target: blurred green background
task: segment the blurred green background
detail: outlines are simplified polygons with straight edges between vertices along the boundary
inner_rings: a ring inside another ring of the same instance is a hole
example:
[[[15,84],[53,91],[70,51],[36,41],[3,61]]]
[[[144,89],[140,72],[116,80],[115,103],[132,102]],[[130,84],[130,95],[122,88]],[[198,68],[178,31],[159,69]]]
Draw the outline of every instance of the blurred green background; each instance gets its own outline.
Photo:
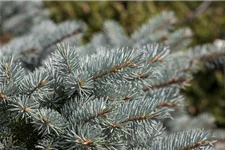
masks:
[[[199,7],[203,2],[201,1],[173,1],[171,2],[153,1],[101,1],[97,2],[93,1],[89,2],[63,1],[45,1],[45,6],[50,9],[51,14],[50,15],[52,19],[56,22],[61,22],[69,19],[82,20],[86,22],[89,26],[88,33],[86,37],[87,42],[94,33],[100,30],[105,20],[112,19],[118,21],[125,29],[128,34],[130,34],[149,19],[156,14],[164,10],[170,10],[174,11],[178,19],[177,27],[189,26],[192,30],[194,34],[192,45],[207,43],[211,42],[215,39],[219,38],[221,39],[225,39],[225,2],[213,2],[206,8],[204,12],[200,13],[196,18],[189,22],[182,24],[186,18],[192,16],[195,9]]]
[[[209,112],[213,114],[216,119],[217,126],[223,128],[225,128],[225,57],[223,57],[221,62],[216,64],[218,66],[214,68],[211,68],[207,66],[202,64],[201,69],[197,72],[193,73],[194,78],[191,82],[191,86],[187,87],[186,88],[183,92],[187,97],[187,102],[190,104],[188,109],[189,113],[193,116],[195,116],[203,112]],[[208,63],[215,64],[216,60],[209,60]]]

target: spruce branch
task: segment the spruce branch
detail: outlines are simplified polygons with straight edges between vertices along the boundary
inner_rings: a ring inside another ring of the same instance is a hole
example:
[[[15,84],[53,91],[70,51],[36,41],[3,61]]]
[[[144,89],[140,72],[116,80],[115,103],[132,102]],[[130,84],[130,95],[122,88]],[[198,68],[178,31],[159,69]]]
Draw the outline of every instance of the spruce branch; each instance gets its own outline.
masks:
[[[1,76],[0,81],[0,83],[8,84],[12,87],[13,85],[18,86],[18,84],[22,79],[25,74],[24,69],[22,67],[21,62],[17,60],[12,56],[5,56],[7,57],[3,57],[0,62],[0,75],[1,73],[0,78]],[[4,83],[4,82],[8,82],[9,83]]]
[[[112,107],[111,109],[110,106],[107,105],[106,101],[105,101],[102,99],[98,99],[88,98],[87,100],[83,100],[86,102],[82,103],[81,104],[81,108],[79,110],[75,110],[70,117],[72,118],[70,120],[74,121],[78,123],[84,124],[88,123],[99,122],[102,118],[100,117],[107,117],[107,113],[111,112],[112,111]]]
[[[141,90],[134,85],[137,83],[127,81],[125,80],[119,81],[121,80],[113,80],[106,83],[104,81],[103,83],[101,82],[95,83],[95,90],[94,90],[97,97],[102,97],[106,100],[113,101],[119,101],[123,99],[125,100],[129,98],[129,97],[132,98],[137,97],[141,92]]]
[[[37,47],[33,47],[29,49],[25,50],[24,50],[19,54],[28,54],[44,50],[46,50],[51,47],[57,44],[58,43],[62,42],[64,40],[73,36],[81,33],[83,31],[79,28],[75,30],[70,32],[70,33],[67,34],[62,36],[62,37],[59,38],[61,39],[55,39],[57,40],[53,41],[40,49]]]
[[[128,136],[129,141],[128,141],[127,145],[129,148],[130,149],[147,149],[152,146],[149,145],[152,145],[153,141],[157,140],[157,137],[162,136],[162,134],[164,131],[163,124],[160,122],[154,121],[156,120],[151,120],[151,124],[150,124],[146,121],[139,122],[138,125],[133,124],[133,125],[130,126],[131,130],[130,136]],[[143,136],[144,135],[146,136]]]
[[[52,46],[57,44],[58,43],[59,43],[68,38],[81,33],[82,32],[81,28],[77,28],[79,29],[72,31],[72,32],[67,34],[67,35],[62,36],[60,39],[58,39],[55,41],[49,44],[44,47],[43,48],[43,49],[47,49]]]
[[[162,44],[152,43],[150,44],[144,45],[143,47],[144,53],[144,57],[148,60],[148,64],[152,65],[154,63],[158,62],[162,62],[165,57],[170,53],[170,48],[167,46]]]
[[[71,73],[76,71],[80,66],[80,61],[78,57],[78,55],[74,49],[67,43],[62,43],[57,45],[57,50],[53,55],[53,60],[54,66],[58,68],[59,69],[61,74],[64,75],[67,73]]]
[[[135,100],[124,103],[123,105],[119,107],[117,111],[120,112],[113,117],[115,117],[121,118],[119,119],[115,119],[116,123],[114,124],[127,124],[125,123],[140,121],[155,118],[153,119],[157,119],[169,117],[168,112],[172,110],[168,109],[169,108],[163,108],[157,109],[160,107],[158,107],[163,101],[167,102],[170,96],[171,98],[171,94],[172,93],[168,92],[164,99],[158,99],[157,97],[153,97],[151,96],[155,94],[149,93],[139,100]],[[120,114],[125,114],[123,115]],[[110,114],[109,117],[111,116]],[[141,103],[141,107],[140,105]]]
[[[103,26],[103,32],[104,32],[106,36],[106,40],[110,42],[111,43],[113,44],[111,45],[123,45],[124,43],[128,43],[128,37],[122,27],[116,22],[112,20],[109,20],[105,22]]]
[[[225,56],[225,52],[223,51],[218,50],[215,52],[210,53],[203,55],[196,57],[198,58],[193,59],[189,62],[189,66],[185,68],[184,69],[183,71],[185,72],[190,71],[198,64],[205,61],[214,59],[216,58]]]
[[[30,73],[24,77],[24,79],[20,82],[20,86],[19,88],[22,94],[23,93],[28,95],[32,95],[35,96],[36,99],[41,98],[43,98],[43,95],[46,95],[48,93],[52,93],[53,89],[49,87],[51,86],[52,80],[45,70],[43,68],[40,70],[36,70],[32,73]]]
[[[134,81],[139,79],[143,80],[152,76],[149,74],[144,74],[140,72],[137,74],[133,76],[135,77],[126,79],[129,81]]]
[[[35,117],[34,121],[32,123],[35,128],[41,136],[49,135],[53,134],[52,135],[56,134],[55,135],[59,136],[59,135],[63,130],[66,127],[67,123],[66,119],[62,117],[59,113],[53,110],[49,109],[42,109],[44,108],[40,109],[34,117]]]
[[[181,148],[178,150],[189,150],[198,148],[203,146],[212,145],[211,142],[212,141],[206,141],[208,140],[204,141],[200,141],[192,145]]]
[[[211,53],[207,55],[199,56],[196,60],[202,61],[205,60],[213,59],[221,56],[225,56],[225,52],[221,51],[216,51],[218,52]]]
[[[185,48],[190,41],[191,32],[186,28],[171,32],[176,19],[172,12],[163,12],[144,25],[129,38],[118,23],[111,21],[107,21],[102,32],[94,36],[89,44],[81,47],[80,39],[83,32],[81,25],[73,22],[68,22],[56,25],[52,22],[46,21],[32,29],[31,34],[12,41],[0,53],[0,138],[2,134],[2,125],[5,130],[4,137],[6,144],[0,139],[0,145],[5,145],[14,148],[25,147],[32,149],[77,149],[81,150],[94,149],[104,150],[115,149],[150,149],[171,150],[178,149],[182,150],[206,147],[214,142],[213,136],[209,132],[201,130],[194,130],[189,132],[177,133],[167,136],[163,134],[165,130],[162,121],[167,118],[171,118],[171,113],[183,97],[180,92],[180,86],[173,86],[189,81],[188,75],[183,70],[193,60],[203,61],[212,58],[225,55],[220,48],[215,55],[212,47],[202,49],[198,52],[189,51],[183,54],[177,53],[169,54],[171,50]],[[24,69],[18,61],[19,58],[24,66],[35,66],[32,72]],[[164,41],[168,46],[155,43]],[[16,53],[15,57],[7,57],[12,53]],[[54,50],[51,56],[46,59],[44,58]],[[12,139],[5,138],[6,135],[12,135]],[[74,43],[75,47],[71,47]]]
[[[94,84],[92,78],[87,74],[80,73],[79,75],[79,72],[74,74],[68,75],[65,79],[65,91],[66,93],[69,97],[73,95],[74,93],[80,95],[78,96],[83,96],[87,97],[93,94]]]
[[[154,113],[155,112],[150,112],[149,114],[142,116],[137,116],[133,118],[130,118],[119,123],[122,124],[130,122],[133,122],[145,120],[152,118],[157,117],[157,115],[153,115]]]
[[[33,99],[29,97],[25,96],[19,96],[21,97],[14,98],[10,101],[9,105],[10,109],[9,110],[13,115],[14,116],[19,119],[24,119],[28,122],[29,119],[33,117],[34,117],[35,113],[38,109],[39,108],[39,104]]]
[[[102,116],[103,117],[107,117],[109,112],[111,111],[106,109],[101,112],[99,112],[95,115],[91,116],[86,120],[85,119],[84,123],[90,122],[90,121]]]
[[[164,107],[173,107],[177,106],[177,102],[164,102],[160,103],[157,107],[159,108]]]
[[[44,79],[40,81],[34,88],[34,89],[30,91],[30,95],[31,94],[38,89],[39,89],[45,85],[47,81]]]
[[[59,148],[58,141],[59,143],[58,138],[54,137],[49,136],[51,137],[46,137],[38,141],[38,143],[35,147],[35,148],[47,150],[59,150]]]
[[[123,68],[130,67],[136,67],[138,66],[134,63],[131,63],[133,62],[129,60],[120,64],[115,65],[112,69],[108,70],[105,70],[103,73],[99,74],[98,74],[92,77],[94,78],[91,79],[96,80],[99,78],[105,77],[104,76],[112,73],[116,73]]]
[[[173,12],[162,12],[162,13],[157,15],[153,18],[151,19],[144,25],[135,32],[133,34],[131,38],[133,42],[137,42],[137,44],[140,40],[141,38],[141,41],[155,42],[157,42],[157,40],[154,41],[154,37],[158,31],[162,31],[167,33],[161,34],[158,35],[164,35],[168,34],[166,30],[171,27],[171,25],[175,23],[176,19]],[[160,39],[159,37],[158,39]]]
[[[183,29],[179,29],[174,32],[169,36],[167,38],[169,39],[164,39],[164,42],[162,42],[166,45],[169,45],[172,49],[174,51],[179,50],[183,50],[183,48],[188,46],[191,42],[192,33],[190,29],[188,28],[181,28]]]
[[[146,92],[152,89],[156,88],[160,88],[168,86],[175,84],[180,84],[186,81],[188,81],[182,78],[173,78],[169,80],[159,84],[153,85],[151,85],[142,89],[144,90],[142,91]]]
[[[172,134],[168,136],[166,136],[161,139],[160,139],[154,143],[153,143],[152,147],[153,149],[158,148],[164,150],[164,149],[171,150],[175,149],[184,150],[188,150],[196,148],[203,149],[209,149],[211,148],[213,143],[215,143],[215,140],[213,134],[209,131],[207,131],[199,129],[194,129],[196,130],[185,131]],[[171,142],[174,141],[176,142]]]
[[[106,142],[103,137],[100,136],[100,130],[96,128],[86,125],[82,126],[78,126],[76,130],[73,125],[66,129],[64,134],[63,135],[63,141],[60,141],[60,143],[64,148],[71,149],[89,149],[87,148],[96,149],[104,149],[104,144],[105,146]],[[93,132],[90,132],[91,131]]]

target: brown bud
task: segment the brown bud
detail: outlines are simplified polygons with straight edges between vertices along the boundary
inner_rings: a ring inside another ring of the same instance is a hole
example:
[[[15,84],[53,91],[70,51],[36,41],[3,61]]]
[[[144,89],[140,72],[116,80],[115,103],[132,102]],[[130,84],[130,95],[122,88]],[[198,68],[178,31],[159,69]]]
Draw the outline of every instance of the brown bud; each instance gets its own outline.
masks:
[[[82,86],[84,83],[85,82],[79,81],[79,85]]]
[[[150,61],[150,64],[156,62],[159,58],[160,57],[156,56]]]
[[[103,114],[104,119],[105,118],[108,118],[108,114]]]
[[[88,139],[88,141],[87,139],[84,143],[83,141],[83,145],[88,146],[91,142],[92,144],[92,141]]]
[[[42,80],[38,85],[37,88],[39,88],[45,85],[47,81],[46,80]]]
[[[27,112],[31,109],[28,107],[24,107],[23,111],[24,109],[24,112]]]
[[[0,93],[0,98],[7,98],[9,97],[5,95],[1,93]]]
[[[113,70],[114,73],[118,72],[118,70],[119,69],[115,68]]]
[[[126,96],[122,99],[124,100],[128,100],[132,98],[130,96]]]
[[[44,149],[47,150],[48,150],[52,147],[50,146],[48,146]]]
[[[171,80],[173,80],[173,82],[176,82],[180,79],[176,77],[175,77]]]
[[[159,63],[160,62],[163,62],[163,58],[158,58]]]
[[[137,67],[137,65],[135,64],[130,65],[133,67]]]

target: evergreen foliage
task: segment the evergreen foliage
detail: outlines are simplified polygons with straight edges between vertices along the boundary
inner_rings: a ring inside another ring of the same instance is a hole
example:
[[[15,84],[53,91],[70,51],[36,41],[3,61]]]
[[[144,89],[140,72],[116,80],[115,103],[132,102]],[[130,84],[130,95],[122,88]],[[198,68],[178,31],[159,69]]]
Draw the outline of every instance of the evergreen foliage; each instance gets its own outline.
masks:
[[[0,34],[9,33],[13,34],[14,36],[21,35],[25,33],[29,33],[30,30],[33,25],[38,24],[42,21],[48,19],[49,11],[46,9],[42,9],[43,5],[44,4],[40,1],[36,1],[31,3],[27,3],[26,1],[14,1],[16,2],[8,1],[3,1],[5,2],[0,2],[1,21],[0,26],[2,28]]]
[[[193,105],[194,105],[196,109],[191,112],[192,115],[197,115],[205,111],[207,111],[211,113],[215,116],[217,123],[219,127],[224,127],[225,123],[225,118],[223,117],[225,113],[224,111],[225,105],[225,83],[224,85],[225,79],[225,58],[223,55],[222,57],[218,57],[215,59],[210,59],[201,64],[201,68],[198,72],[194,72],[193,76],[195,76],[195,77],[191,82],[191,87],[186,88],[185,92],[188,97],[188,102]],[[222,46],[225,42],[223,40],[218,40],[214,43],[219,46],[220,42]]]
[[[76,1],[45,1],[44,6],[49,9],[50,17],[56,22],[61,22],[70,19],[78,20],[81,19],[89,25],[87,36],[84,38],[89,41],[92,34],[93,35],[100,30],[106,20],[110,19],[114,20],[118,20],[125,30],[129,35],[133,33],[136,30],[151,17],[162,11],[167,10],[173,10],[178,18],[178,22],[176,23],[176,27],[179,28],[188,25],[191,29],[194,35],[192,39],[192,45],[201,44],[212,42],[217,38],[221,39],[225,39],[225,32],[224,28],[225,24],[225,7],[224,2],[220,1],[206,1],[210,5],[204,10],[201,6],[205,1],[177,1],[176,3],[172,1],[101,1],[97,2],[91,1],[84,1],[80,2]],[[195,19],[190,19],[193,17]]]
[[[170,29],[175,19],[173,12],[162,12],[144,25],[129,37],[125,35],[122,28],[114,21],[107,21],[102,32],[93,37],[90,43],[83,46],[80,40],[86,28],[82,22],[75,22],[71,21],[56,25],[52,22],[46,21],[32,29],[30,34],[15,39],[2,47],[0,53],[0,147],[7,149],[77,149],[81,150],[92,149],[117,149],[121,150],[126,149],[138,150],[151,149],[168,150],[211,149],[215,140],[212,132],[202,129],[195,129],[187,131],[166,134],[163,122],[166,118],[171,118],[171,112],[177,107],[181,107],[184,96],[180,92],[183,86],[187,84],[191,78],[191,71],[198,69],[198,63],[207,59],[225,55],[225,47],[218,48],[213,45],[198,46],[186,52],[176,52],[187,46],[190,40],[191,33],[189,29],[181,29],[171,33]],[[162,45],[155,42],[162,42]]]

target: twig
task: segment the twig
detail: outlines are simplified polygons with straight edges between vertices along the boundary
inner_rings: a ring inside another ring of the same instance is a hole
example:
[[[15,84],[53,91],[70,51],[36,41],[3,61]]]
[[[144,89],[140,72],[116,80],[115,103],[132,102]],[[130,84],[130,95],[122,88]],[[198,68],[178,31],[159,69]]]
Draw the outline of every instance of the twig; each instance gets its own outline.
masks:
[[[203,2],[193,11],[191,16],[189,16],[181,22],[177,24],[182,25],[183,25],[188,23],[192,21],[193,20],[198,16],[209,7],[209,5],[213,2],[210,0],[209,1],[205,1]]]
[[[150,90],[151,89],[160,88],[168,86],[174,84],[182,83],[186,81],[185,79],[179,78],[173,78],[169,80],[159,84],[149,86],[142,89],[145,93],[146,92]]]
[[[138,66],[130,61],[125,61],[127,62],[124,62],[120,64],[115,65],[111,70],[106,70],[102,73],[96,75],[91,78],[94,80],[95,80],[99,78],[101,78],[111,73],[117,73],[120,69],[128,67],[136,67]]]
[[[50,47],[64,40],[65,39],[77,34],[81,33],[82,32],[80,28],[76,30],[75,30],[72,32],[66,35],[65,35],[59,39],[54,41],[51,43],[42,48],[42,50],[48,49]],[[28,49],[21,52],[20,54],[32,53],[39,50],[38,48],[34,47],[29,49]]]
[[[184,147],[179,149],[180,150],[189,150],[193,149],[198,148],[203,145],[210,145],[210,142],[212,141],[200,141],[196,143],[195,144]]]

